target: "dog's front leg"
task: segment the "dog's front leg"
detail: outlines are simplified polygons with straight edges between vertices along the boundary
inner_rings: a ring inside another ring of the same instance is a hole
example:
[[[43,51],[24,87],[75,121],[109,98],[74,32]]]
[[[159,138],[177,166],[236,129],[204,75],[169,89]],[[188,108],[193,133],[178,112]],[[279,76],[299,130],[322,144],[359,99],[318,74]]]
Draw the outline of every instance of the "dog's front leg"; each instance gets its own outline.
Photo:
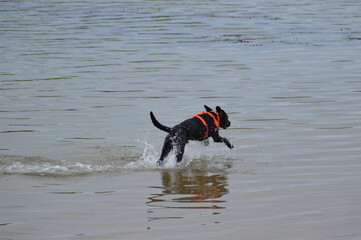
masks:
[[[234,147],[229,141],[228,139],[223,137],[219,136],[218,131],[216,134],[212,135],[213,141],[216,142],[224,142],[228,148],[233,149]]]
[[[221,137],[223,142],[225,143],[228,148],[233,149],[234,147],[229,141],[227,138]]]

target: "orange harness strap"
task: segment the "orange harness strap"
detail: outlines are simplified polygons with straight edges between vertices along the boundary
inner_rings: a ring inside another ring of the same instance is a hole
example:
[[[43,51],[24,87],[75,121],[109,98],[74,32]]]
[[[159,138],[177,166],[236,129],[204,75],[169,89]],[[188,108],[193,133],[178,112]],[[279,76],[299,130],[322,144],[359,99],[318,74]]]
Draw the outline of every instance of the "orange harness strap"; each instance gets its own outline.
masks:
[[[205,138],[209,137],[208,126],[206,122],[200,115],[205,114],[207,114],[213,118],[214,123],[217,129],[218,127],[219,129],[220,121],[219,116],[217,112],[213,110],[210,112],[200,112],[193,116],[194,117],[198,118],[203,124],[206,128],[204,135]],[[215,115],[211,114],[214,113],[215,113]]]

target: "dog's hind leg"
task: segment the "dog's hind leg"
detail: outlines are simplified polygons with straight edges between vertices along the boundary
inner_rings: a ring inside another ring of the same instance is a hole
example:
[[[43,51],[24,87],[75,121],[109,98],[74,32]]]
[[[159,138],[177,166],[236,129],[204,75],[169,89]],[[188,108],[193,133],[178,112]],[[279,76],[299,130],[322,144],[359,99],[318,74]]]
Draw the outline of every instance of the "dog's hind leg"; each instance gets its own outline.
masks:
[[[187,138],[187,134],[185,130],[184,129],[180,129],[176,136],[176,137],[174,140],[175,145],[176,157],[177,163],[180,163],[182,160],[185,149],[185,146],[188,142]]]
[[[177,163],[180,163],[182,160],[184,154],[185,148],[185,144],[179,144],[181,145],[177,145],[176,150],[176,157]]]
[[[164,141],[160,158],[158,161],[159,164],[164,161],[164,160],[168,155],[171,150],[172,150],[173,146],[173,145],[170,135],[167,135]]]

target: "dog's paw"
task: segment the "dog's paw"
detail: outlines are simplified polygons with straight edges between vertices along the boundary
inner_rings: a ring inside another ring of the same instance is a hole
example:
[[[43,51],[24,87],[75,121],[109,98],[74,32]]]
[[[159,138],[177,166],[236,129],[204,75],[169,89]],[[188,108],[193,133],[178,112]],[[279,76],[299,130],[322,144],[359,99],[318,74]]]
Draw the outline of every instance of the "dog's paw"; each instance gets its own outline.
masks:
[[[229,139],[224,138],[223,140],[227,147],[231,149],[235,148],[234,147],[228,140]]]

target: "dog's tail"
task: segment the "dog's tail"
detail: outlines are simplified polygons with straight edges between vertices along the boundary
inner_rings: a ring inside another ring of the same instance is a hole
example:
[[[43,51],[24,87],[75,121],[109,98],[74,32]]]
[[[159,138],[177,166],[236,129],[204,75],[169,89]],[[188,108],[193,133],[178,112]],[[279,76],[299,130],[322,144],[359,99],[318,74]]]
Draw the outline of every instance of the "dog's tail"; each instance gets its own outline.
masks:
[[[150,112],[150,116],[152,121],[154,125],[155,126],[161,130],[162,130],[169,133],[171,132],[171,128],[165,126],[158,122],[158,120],[157,120],[152,112]]]

